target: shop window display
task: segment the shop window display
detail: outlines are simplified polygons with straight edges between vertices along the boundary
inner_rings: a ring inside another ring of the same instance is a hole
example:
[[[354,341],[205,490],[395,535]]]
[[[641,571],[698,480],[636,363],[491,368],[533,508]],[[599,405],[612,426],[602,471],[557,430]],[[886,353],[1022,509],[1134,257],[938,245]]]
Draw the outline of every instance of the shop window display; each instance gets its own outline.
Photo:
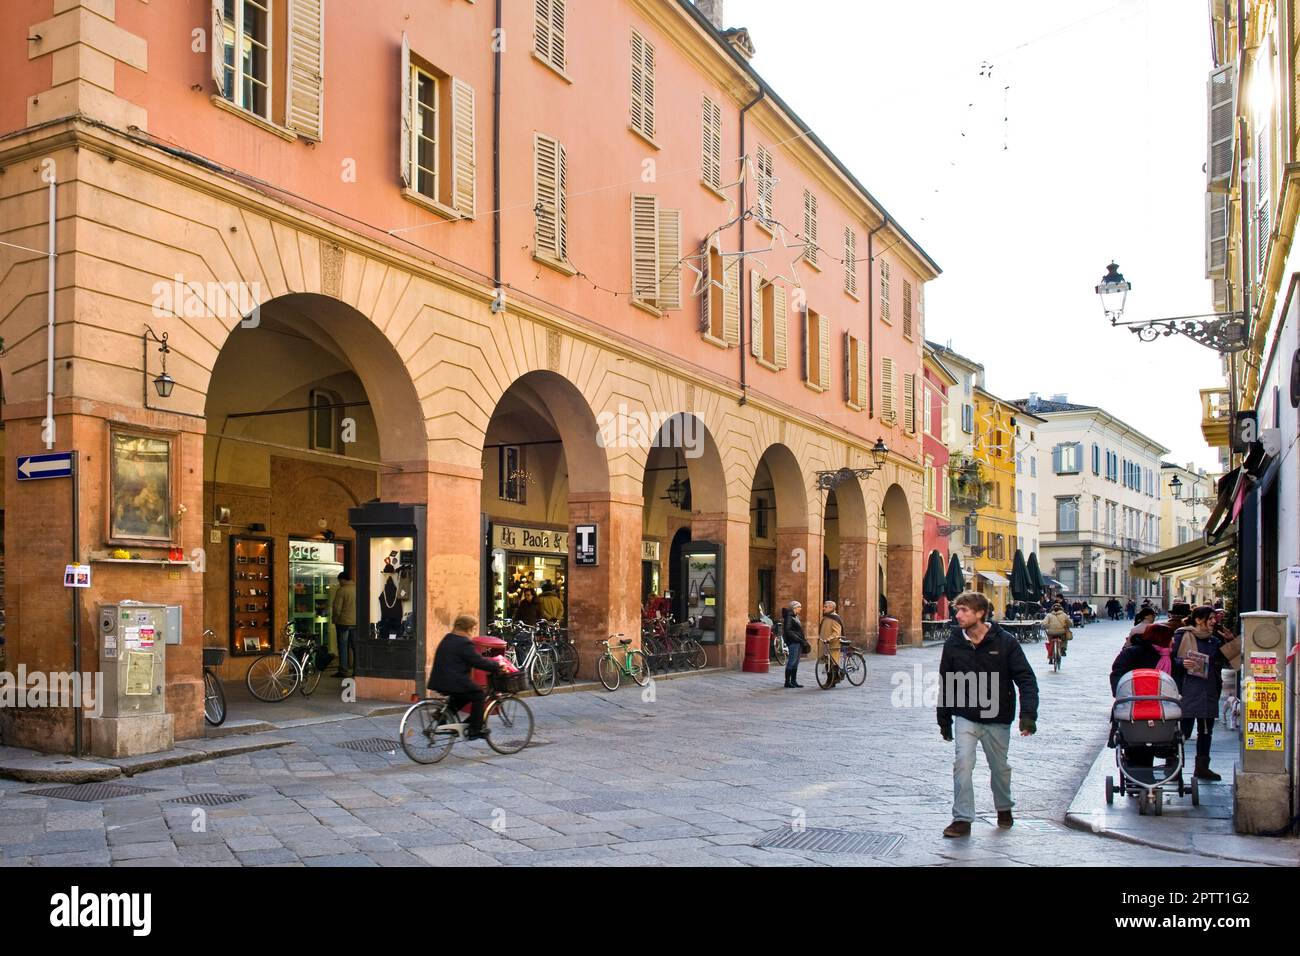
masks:
[[[270,539],[236,536],[231,536],[230,584],[231,602],[231,650],[233,654],[260,654],[274,649],[272,625],[273,607],[271,584],[273,580],[273,543]]]
[[[372,573],[370,578],[371,626],[371,638],[382,641],[414,640],[414,610],[412,584],[415,568],[414,539],[409,537],[384,537],[371,540],[371,561]]]

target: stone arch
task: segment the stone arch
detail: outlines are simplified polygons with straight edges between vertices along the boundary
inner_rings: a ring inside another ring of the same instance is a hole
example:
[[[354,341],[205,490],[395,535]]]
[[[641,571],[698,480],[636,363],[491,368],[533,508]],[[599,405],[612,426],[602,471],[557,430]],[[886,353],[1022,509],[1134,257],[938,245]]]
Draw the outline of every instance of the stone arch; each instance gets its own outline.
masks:
[[[899,643],[914,643],[919,625],[921,540],[914,526],[912,509],[906,491],[896,482],[889,485],[882,498],[881,511],[887,531],[879,543],[882,550],[881,563],[885,570],[886,596],[889,615],[899,620]]]
[[[856,478],[840,482],[827,496],[826,511],[828,516],[824,521],[824,548],[828,565],[834,564],[835,596],[846,635],[857,640],[865,637],[874,618],[871,596],[874,592],[874,569],[871,557],[874,546],[868,535],[868,515],[867,500],[860,480]],[[833,521],[828,515],[832,499],[836,510]]]

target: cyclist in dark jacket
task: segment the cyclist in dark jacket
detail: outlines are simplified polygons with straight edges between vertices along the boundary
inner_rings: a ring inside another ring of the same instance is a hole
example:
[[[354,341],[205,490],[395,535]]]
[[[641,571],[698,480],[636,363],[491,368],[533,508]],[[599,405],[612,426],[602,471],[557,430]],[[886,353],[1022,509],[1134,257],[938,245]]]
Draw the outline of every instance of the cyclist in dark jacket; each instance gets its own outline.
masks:
[[[485,693],[472,679],[470,671],[477,669],[493,672],[500,670],[500,663],[482,655],[471,640],[477,629],[478,622],[472,615],[460,615],[454,622],[453,631],[445,635],[437,648],[428,684],[429,689],[448,695],[448,706],[455,712],[466,703],[472,704],[467,739],[476,739],[487,735],[484,725]]]
[[[945,837],[969,837],[975,809],[972,778],[977,743],[982,746],[989,765],[999,828],[1013,826],[1009,757],[1010,726],[1016,715],[1016,690],[1020,699],[1020,734],[1025,737],[1035,733],[1039,698],[1036,678],[1018,640],[998,624],[987,621],[992,606],[985,595],[966,591],[954,600],[960,630],[955,630],[945,644],[939,668],[940,696],[937,717],[943,739],[955,742],[953,822],[943,831]]]

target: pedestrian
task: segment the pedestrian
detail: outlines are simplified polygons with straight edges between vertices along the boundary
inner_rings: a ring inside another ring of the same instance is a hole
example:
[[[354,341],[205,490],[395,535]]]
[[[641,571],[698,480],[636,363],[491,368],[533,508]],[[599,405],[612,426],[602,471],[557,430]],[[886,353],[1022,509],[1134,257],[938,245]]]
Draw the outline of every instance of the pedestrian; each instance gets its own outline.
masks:
[[[830,686],[834,687],[840,680],[840,647],[843,630],[843,622],[841,618],[836,612],[836,602],[829,600],[823,602],[821,623],[819,629],[819,639],[824,642],[829,651],[833,666],[831,670]]]
[[[1128,619],[1133,620],[1135,619],[1136,607],[1136,603],[1131,597],[1125,606],[1125,615]]]
[[[1182,699],[1182,731],[1184,740],[1190,740],[1194,727],[1196,731],[1195,777],[1208,781],[1220,781],[1222,777],[1210,769],[1210,752],[1214,725],[1219,712],[1222,689],[1222,669],[1232,667],[1232,647],[1225,654],[1225,645],[1236,641],[1236,637],[1219,624],[1216,631],[1213,607],[1201,606],[1192,610],[1186,626],[1176,632],[1173,642],[1177,659],[1182,663],[1185,676],[1181,687]]]
[[[1186,625],[1186,619],[1191,615],[1191,606],[1186,602],[1179,601],[1174,603],[1171,607],[1167,624],[1175,631]]]
[[[1072,636],[1071,627],[1071,619],[1060,605],[1056,604],[1044,619],[1043,624],[1045,632],[1049,639],[1061,639],[1061,657],[1065,657],[1068,643]],[[1051,660],[1051,640],[1045,642],[1049,663]]]
[[[564,617],[564,604],[551,580],[544,580],[542,587],[542,592],[538,602],[541,616],[553,623],[561,623]]]
[[[356,590],[350,574],[346,569],[338,574],[338,586],[331,606],[331,618],[334,625],[338,650],[338,661],[333,677],[347,677],[355,663],[353,659],[356,622]]]
[[[542,618],[542,608],[535,595],[534,591],[530,588],[522,591],[520,602],[516,610],[515,619],[521,623],[530,626],[536,626]]]
[[[1150,624],[1155,622],[1156,618],[1156,612],[1154,608],[1148,606],[1138,611],[1135,618],[1134,626],[1128,633],[1124,642],[1126,646],[1132,643],[1136,637],[1142,634]]]
[[[1018,689],[1021,711],[1019,726],[1021,737],[1035,734],[1039,695],[1035,676],[1018,640],[997,623],[988,623],[989,600],[977,592],[964,592],[955,599],[960,630],[954,631],[945,644],[939,666],[940,696],[937,717],[942,739],[955,742],[953,822],[942,832],[945,837],[969,837],[975,814],[973,779],[977,743],[982,746],[989,768],[999,828],[1009,828],[1014,825],[1009,758],[1010,726],[1016,715],[1016,693]]]
[[[1165,623],[1148,623],[1142,633],[1132,636],[1113,661],[1110,677],[1112,696],[1116,695],[1120,678],[1131,671],[1138,669],[1155,669],[1170,675],[1178,686],[1181,694],[1184,676],[1183,666],[1173,655],[1174,630]],[[1135,748],[1125,757],[1130,765],[1140,767],[1152,767],[1152,759],[1148,748]]]
[[[802,688],[797,682],[797,671],[800,654],[808,652],[811,648],[805,636],[803,625],[798,616],[802,606],[800,602],[795,600],[782,610],[782,633],[787,646],[788,655],[785,672],[785,688]]]

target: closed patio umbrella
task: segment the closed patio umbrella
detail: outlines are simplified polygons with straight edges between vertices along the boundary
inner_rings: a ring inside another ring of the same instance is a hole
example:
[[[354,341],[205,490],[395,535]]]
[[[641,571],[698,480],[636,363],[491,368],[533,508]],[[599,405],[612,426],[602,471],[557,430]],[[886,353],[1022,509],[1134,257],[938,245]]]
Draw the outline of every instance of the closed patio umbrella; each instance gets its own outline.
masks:
[[[1042,575],[1036,553],[1031,553],[1026,564],[1026,571],[1028,576],[1031,595],[1030,600],[1041,601],[1046,586]]]
[[[937,550],[932,550],[922,582],[922,592],[924,600],[928,602],[938,601],[945,594],[945,574],[942,557]]]
[[[1010,589],[1013,600],[1018,602],[1032,600],[1032,590],[1030,584],[1024,556],[1022,551],[1018,549],[1014,552],[1013,565],[1010,577]]]
[[[958,555],[954,552],[950,558],[949,564],[944,586],[944,592],[949,600],[954,599],[965,590],[964,576]]]

